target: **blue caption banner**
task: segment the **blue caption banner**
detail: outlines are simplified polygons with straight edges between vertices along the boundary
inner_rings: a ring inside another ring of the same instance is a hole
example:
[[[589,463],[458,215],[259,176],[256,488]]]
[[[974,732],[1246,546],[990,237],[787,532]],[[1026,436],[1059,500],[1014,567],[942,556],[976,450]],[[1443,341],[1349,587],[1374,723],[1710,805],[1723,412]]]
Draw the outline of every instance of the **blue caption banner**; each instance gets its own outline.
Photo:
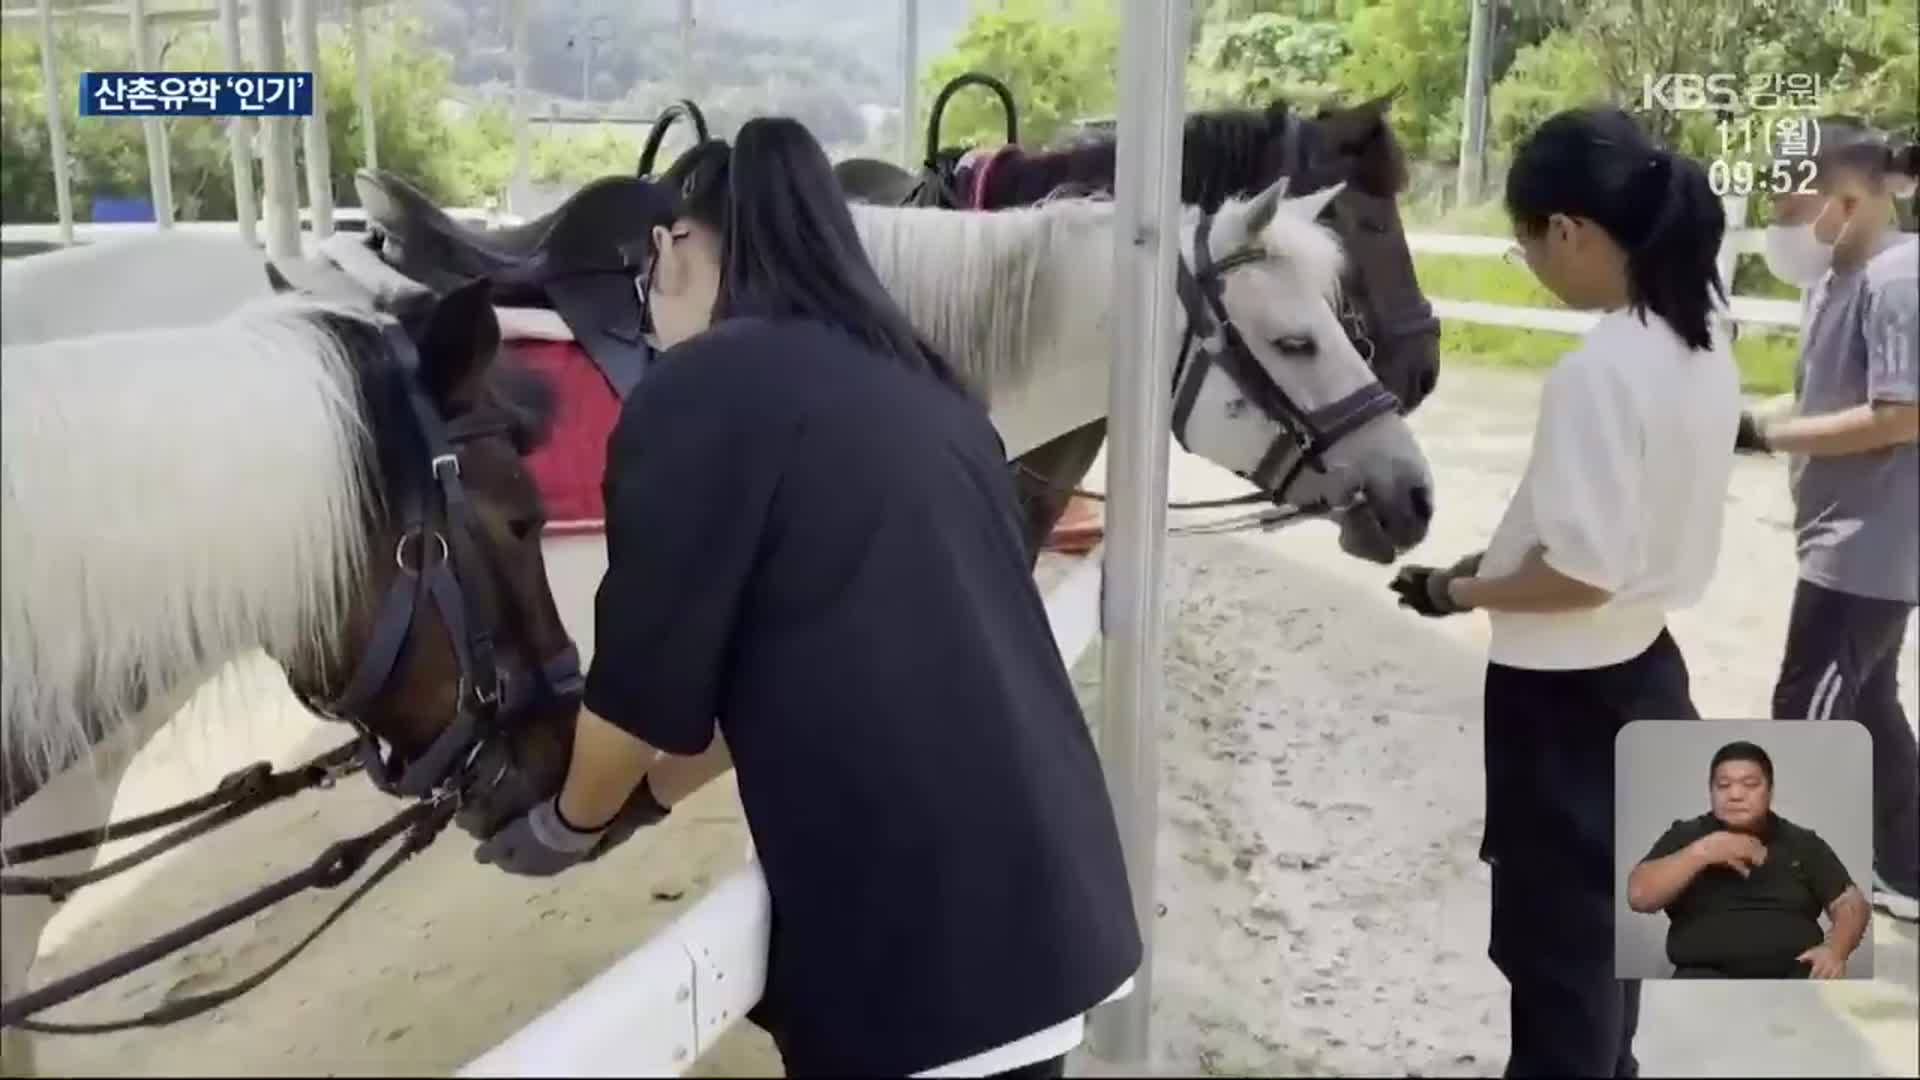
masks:
[[[88,72],[83,75],[81,91],[81,115],[87,117],[139,116],[310,116],[313,108],[313,75],[309,72],[289,71],[285,72]]]

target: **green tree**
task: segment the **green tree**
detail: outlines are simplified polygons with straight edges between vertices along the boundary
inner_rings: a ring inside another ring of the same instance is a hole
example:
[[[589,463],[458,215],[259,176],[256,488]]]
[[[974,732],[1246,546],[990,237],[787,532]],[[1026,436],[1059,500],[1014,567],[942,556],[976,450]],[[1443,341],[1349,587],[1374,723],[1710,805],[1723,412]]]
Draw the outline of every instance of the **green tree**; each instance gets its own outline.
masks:
[[[451,92],[446,58],[418,46],[419,25],[402,24],[398,37],[383,47],[372,68],[376,134],[380,164],[412,180],[437,201],[467,204],[500,187],[509,166],[511,136],[503,120],[451,122],[441,107]],[[131,59],[123,34],[70,27],[55,38],[61,76],[57,89],[67,118],[69,167],[78,219],[88,219],[94,196],[145,196],[149,187],[143,126],[126,120],[81,118],[78,114],[78,72],[130,68]],[[0,36],[0,219],[50,221],[56,216],[38,41],[32,34]],[[176,214],[182,219],[230,219],[236,214],[225,120],[184,117],[165,120]],[[323,33],[318,76],[325,91],[333,195],[337,204],[355,204],[351,175],[364,163],[360,118],[354,91],[354,64],[346,34]],[[218,44],[204,27],[171,33],[163,42],[165,64],[174,70],[217,70],[225,66]]]
[[[1340,85],[1351,96],[1362,99],[1403,88],[1389,115],[1396,134],[1409,154],[1420,159],[1450,158],[1458,146],[1469,24],[1469,5],[1458,0],[1356,0],[1343,6],[1342,16],[1348,24],[1347,55],[1336,70]]]
[[[1824,91],[1817,110],[1858,113],[1883,126],[1901,130],[1912,124],[1916,95],[1915,0],[1891,0],[1854,11],[1829,7],[1830,0],[1713,5],[1683,0],[1595,0],[1536,45],[1522,48],[1494,93],[1495,141],[1507,144],[1556,110],[1587,103],[1606,102],[1638,112],[1653,133],[1694,155],[1712,156],[1720,153],[1719,115],[1701,110],[1668,111],[1657,102],[1642,110],[1644,79],[1668,73],[1732,74],[1743,90],[1765,77],[1802,73],[1819,77]]]
[[[1498,151],[1507,150],[1546,119],[1564,110],[1610,99],[1610,88],[1598,60],[1579,34],[1559,29],[1536,44],[1519,49],[1505,77],[1491,89],[1489,143]]]
[[[1096,0],[1077,0],[1064,15],[1056,0],[1010,0],[1001,9],[978,9],[949,51],[932,62],[922,83],[921,110],[915,129],[923,132],[934,95],[955,76],[975,70],[1000,78],[1014,94],[1022,143],[1032,146],[1043,145],[1075,120],[1110,113],[1114,107],[1120,24],[1111,4]],[[997,99],[984,89],[970,88],[952,98],[942,117],[941,139],[944,146],[996,145],[1003,141],[1005,125]]]
[[[1337,92],[1334,75],[1348,51],[1344,27],[1339,23],[1307,20],[1288,14],[1260,13],[1207,26],[1189,66],[1189,101],[1199,108],[1263,106],[1278,98],[1315,104]]]

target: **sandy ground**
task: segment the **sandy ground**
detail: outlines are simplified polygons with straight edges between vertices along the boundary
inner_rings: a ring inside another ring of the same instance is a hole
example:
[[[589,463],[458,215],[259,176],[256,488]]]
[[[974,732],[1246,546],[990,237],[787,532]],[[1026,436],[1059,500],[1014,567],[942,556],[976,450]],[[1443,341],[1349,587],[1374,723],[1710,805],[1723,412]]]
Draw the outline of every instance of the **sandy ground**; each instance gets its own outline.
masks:
[[[1487,876],[1475,857],[1482,808],[1477,701],[1485,630],[1477,616],[1430,623],[1393,608],[1384,570],[1340,555],[1325,525],[1269,536],[1174,539],[1169,547],[1167,721],[1163,734],[1154,1036],[1159,1067],[1170,1073],[1498,1075],[1506,1030],[1504,984],[1486,958]],[[222,1011],[163,1031],[38,1041],[41,1071],[65,1075],[449,1074],[598,972],[742,863],[745,834],[733,788],[723,780],[604,862],[543,883],[516,880],[471,863],[471,843],[453,833],[407,867],[279,977]],[[1650,985],[1639,1054],[1648,1075],[1920,1075],[1914,928],[1876,918],[1876,980],[1844,985]],[[310,858],[329,840],[378,821],[392,806],[360,781],[259,814],[210,843],[77,898],[49,928],[36,981],[50,979],[150,936]],[[1742,461],[1734,481],[1720,578],[1704,604],[1674,620],[1708,715],[1765,715],[1793,578],[1782,467],[1773,461]],[[1483,544],[1517,478],[1530,428],[1535,380],[1455,368],[1415,422],[1437,467],[1441,507],[1434,537],[1415,558],[1438,563]],[[115,807],[118,817],[202,790],[227,769],[265,755],[286,762],[339,738],[302,717],[262,665],[245,665],[227,696],[255,698],[247,714],[210,692],[137,757]],[[68,1018],[120,1015],[251,973],[323,915],[326,897],[295,900],[62,1013]],[[555,588],[584,648],[599,545],[577,539],[553,545]],[[779,1068],[765,1037],[743,1025],[694,1066],[695,1075],[765,1075]],[[1231,477],[1175,452],[1176,498],[1236,491]],[[1090,711],[1098,707],[1098,651],[1075,669]]]

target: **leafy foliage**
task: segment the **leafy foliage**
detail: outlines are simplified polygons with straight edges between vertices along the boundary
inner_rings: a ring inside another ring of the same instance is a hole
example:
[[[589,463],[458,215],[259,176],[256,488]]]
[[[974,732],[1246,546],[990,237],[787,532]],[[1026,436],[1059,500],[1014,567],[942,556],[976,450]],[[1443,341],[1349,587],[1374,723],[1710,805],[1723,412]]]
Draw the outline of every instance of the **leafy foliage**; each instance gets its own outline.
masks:
[[[1291,101],[1326,97],[1333,84],[1336,70],[1348,54],[1347,35],[1341,25],[1273,12],[1263,12],[1208,26],[1197,47],[1190,72],[1191,98],[1198,107],[1231,107],[1283,97]]]
[[[1001,78],[1015,95],[1023,144],[1043,145],[1073,122],[1113,110],[1120,27],[1111,2],[1082,0],[1064,7],[1055,0],[1009,0],[1002,7],[979,9],[948,52],[933,61],[922,81],[916,131],[923,130],[935,94],[955,76],[974,70]],[[952,97],[942,117],[941,140],[944,146],[996,145],[1004,140],[1005,125],[997,99],[984,89],[970,88]]]
[[[1395,133],[1410,154],[1416,158],[1449,157],[1457,152],[1466,64],[1469,17],[1468,5],[1454,0],[1381,0],[1342,5],[1348,31],[1349,54],[1336,73],[1340,87],[1348,94],[1363,99],[1404,87],[1390,114]]]

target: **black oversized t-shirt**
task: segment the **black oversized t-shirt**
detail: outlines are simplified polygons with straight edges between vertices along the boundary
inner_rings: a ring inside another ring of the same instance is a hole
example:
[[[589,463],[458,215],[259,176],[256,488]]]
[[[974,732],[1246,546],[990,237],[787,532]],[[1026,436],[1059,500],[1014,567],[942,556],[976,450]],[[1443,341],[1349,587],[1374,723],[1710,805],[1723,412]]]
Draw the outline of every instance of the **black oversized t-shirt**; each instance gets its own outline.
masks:
[[[1745,877],[1722,864],[1704,868],[1666,909],[1670,922],[1667,944],[1668,959],[1678,967],[1713,967],[1733,976],[1783,977],[1794,972],[1797,956],[1825,940],[1818,917],[1853,881],[1834,851],[1817,833],[1770,813],[1766,826],[1755,835],[1767,849],[1765,861]],[[1666,857],[1725,827],[1711,813],[1675,822],[1641,861]]]
[[[688,755],[708,746],[716,719],[735,763],[739,790],[774,903],[767,993],[753,1017],[775,1035],[790,1073],[901,1075],[957,1060],[1063,1021],[1099,1003],[1137,968],[1141,947],[1102,771],[1032,578],[1003,446],[980,405],[823,325],[735,318],[670,351],[626,403],[610,441],[605,488],[609,566],[596,600],[596,644],[585,704],[661,750]]]

